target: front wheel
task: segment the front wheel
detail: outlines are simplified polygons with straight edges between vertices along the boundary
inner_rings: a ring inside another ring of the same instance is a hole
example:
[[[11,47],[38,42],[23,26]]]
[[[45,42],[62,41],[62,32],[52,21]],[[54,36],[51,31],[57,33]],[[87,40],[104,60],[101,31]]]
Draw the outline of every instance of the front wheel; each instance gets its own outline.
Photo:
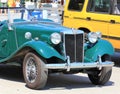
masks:
[[[43,60],[35,54],[33,53],[29,53],[25,56],[23,64],[23,73],[26,84],[29,88],[34,89],[39,89],[43,88],[46,84],[48,75],[48,70],[44,68],[45,65],[43,64],[45,64]]]
[[[88,74],[88,76],[91,82],[96,85],[104,85],[107,81],[108,83],[109,78],[110,79],[112,72],[112,67],[104,67],[100,70],[98,69],[94,69],[92,73],[93,74]],[[110,58],[107,54],[107,56],[104,56],[102,59],[102,61],[108,61],[109,60],[110,62]]]

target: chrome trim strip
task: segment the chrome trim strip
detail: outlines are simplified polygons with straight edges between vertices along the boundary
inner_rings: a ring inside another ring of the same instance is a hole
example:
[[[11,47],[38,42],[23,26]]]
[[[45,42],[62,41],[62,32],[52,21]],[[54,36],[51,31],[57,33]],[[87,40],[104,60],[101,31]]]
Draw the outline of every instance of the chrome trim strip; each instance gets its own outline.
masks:
[[[71,34],[69,35],[73,34],[73,29],[73,28],[65,31],[60,31],[65,34]],[[74,29],[74,31],[77,33],[75,34],[80,34],[85,33],[81,30],[76,30]]]
[[[66,51],[65,46],[65,34],[63,32],[63,49],[65,58],[67,59]]]
[[[18,39],[16,31],[16,27],[13,26],[13,30],[14,32],[16,45],[16,46],[18,50]]]
[[[84,49],[85,37],[85,33],[83,33],[83,46],[82,44],[83,48],[83,53],[82,64],[84,60],[84,51],[85,53]]]
[[[77,54],[76,56],[77,51],[76,53],[77,48],[76,50],[77,45],[76,47],[77,43],[76,34],[74,34],[75,40],[74,39],[75,43],[75,45],[74,45],[75,47],[74,51],[75,49],[75,56],[74,57],[76,62],[77,60],[76,61]]]
[[[67,71],[70,71],[70,66],[71,66],[70,62],[70,58],[71,57],[67,56]]]

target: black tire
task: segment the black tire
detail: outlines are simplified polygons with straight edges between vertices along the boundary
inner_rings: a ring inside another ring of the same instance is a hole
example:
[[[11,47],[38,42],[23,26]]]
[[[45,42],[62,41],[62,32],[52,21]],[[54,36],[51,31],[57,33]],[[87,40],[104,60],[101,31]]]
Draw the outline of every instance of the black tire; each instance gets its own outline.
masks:
[[[94,69],[94,72],[92,74],[88,74],[88,76],[91,82],[96,85],[103,85],[108,82],[111,76],[112,72],[112,67],[104,67],[100,70],[98,69]],[[108,61],[109,60],[110,62],[110,56],[106,55],[104,57],[103,55],[102,61]]]
[[[25,83],[26,81],[26,86],[32,89],[39,89],[43,88],[46,84],[48,75],[48,70],[44,68],[45,64],[43,60],[35,54],[33,53],[28,53],[25,57],[23,63],[23,72]]]

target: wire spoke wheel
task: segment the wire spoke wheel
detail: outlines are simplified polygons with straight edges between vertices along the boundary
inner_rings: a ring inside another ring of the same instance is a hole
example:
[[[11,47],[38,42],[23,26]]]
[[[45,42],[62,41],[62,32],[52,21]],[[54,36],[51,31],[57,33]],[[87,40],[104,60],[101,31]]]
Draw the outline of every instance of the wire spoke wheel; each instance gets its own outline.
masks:
[[[33,53],[29,53],[25,56],[23,64],[23,73],[26,84],[29,88],[35,89],[39,89],[43,88],[46,84],[48,75],[48,71],[45,67],[45,63],[44,60],[37,56],[37,55]]]
[[[37,67],[35,61],[33,57],[31,57],[27,60],[26,67],[26,76],[27,80],[31,83],[34,83],[37,76]]]

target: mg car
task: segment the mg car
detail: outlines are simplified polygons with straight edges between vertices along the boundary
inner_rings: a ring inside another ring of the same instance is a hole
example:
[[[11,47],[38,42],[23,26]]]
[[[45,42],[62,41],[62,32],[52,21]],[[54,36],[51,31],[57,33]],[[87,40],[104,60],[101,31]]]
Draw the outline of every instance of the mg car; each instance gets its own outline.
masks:
[[[32,89],[41,89],[45,87],[48,78],[48,74],[53,73],[65,73],[63,74],[69,73],[73,74],[74,73],[79,73],[79,72],[88,74],[88,76],[91,82],[96,85],[103,85],[107,82],[108,82],[111,76],[112,70],[112,66],[114,65],[114,61],[113,63],[110,58],[113,53],[114,53],[114,49],[110,42],[109,42],[105,40],[101,39],[101,33],[99,32],[91,32],[89,33],[85,36],[84,32],[81,30],[77,30],[73,28],[68,28],[63,26],[48,19],[42,19],[38,17],[36,16],[38,15],[30,15],[29,20],[26,14],[21,9],[21,12],[14,13],[13,9],[8,9],[8,17],[7,19],[0,22],[0,64],[10,64],[19,65],[21,66],[23,70],[23,74],[26,85],[28,87]],[[38,12],[38,10],[33,10],[29,12]],[[36,13],[31,13],[34,14]]]

